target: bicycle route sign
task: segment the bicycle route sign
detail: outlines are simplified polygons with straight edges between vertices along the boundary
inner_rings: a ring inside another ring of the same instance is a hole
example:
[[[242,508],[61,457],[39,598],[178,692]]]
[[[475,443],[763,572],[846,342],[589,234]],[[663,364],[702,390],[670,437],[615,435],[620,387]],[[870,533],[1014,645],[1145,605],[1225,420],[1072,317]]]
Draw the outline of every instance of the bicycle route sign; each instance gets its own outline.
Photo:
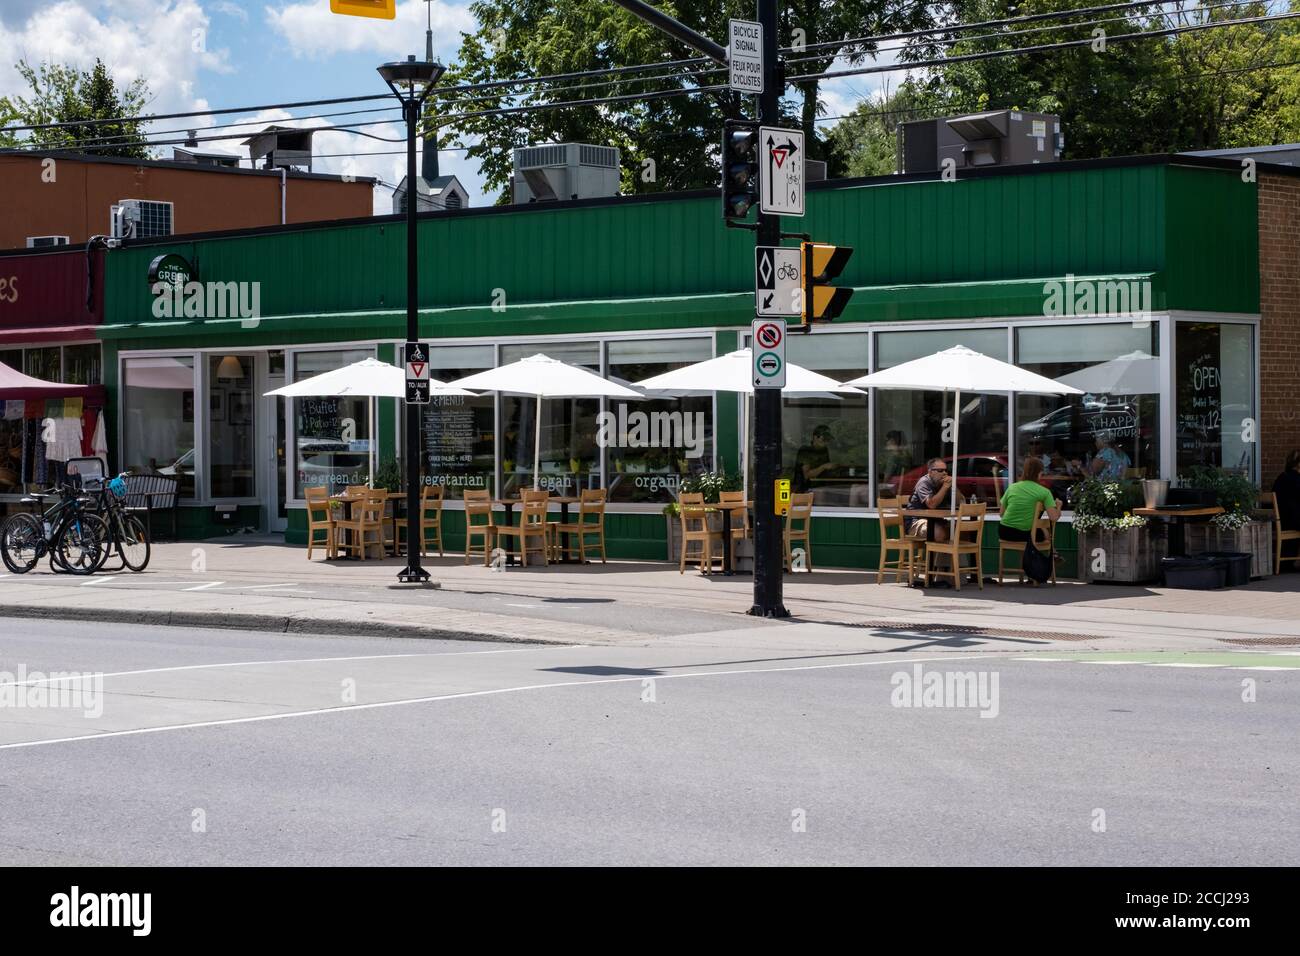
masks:
[[[753,358],[753,379],[755,388],[784,388],[786,384],[786,323],[780,319],[758,319],[753,322],[751,330],[751,351]]]
[[[430,400],[430,381],[431,377],[428,344],[423,342],[406,342],[404,349],[406,389],[406,403],[411,404],[428,404]]]
[[[760,317],[772,317],[779,318],[798,317],[802,315],[801,252],[799,247],[778,247],[760,246],[755,248],[755,290],[756,314]]]

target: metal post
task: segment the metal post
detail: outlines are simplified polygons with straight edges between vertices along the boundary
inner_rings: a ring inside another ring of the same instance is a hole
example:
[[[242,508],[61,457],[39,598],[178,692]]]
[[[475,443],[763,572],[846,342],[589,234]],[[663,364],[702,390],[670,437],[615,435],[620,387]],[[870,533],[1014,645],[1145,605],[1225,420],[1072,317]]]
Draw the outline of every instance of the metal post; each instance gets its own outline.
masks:
[[[755,492],[754,497],[755,526],[754,597],[749,614],[764,617],[786,617],[790,614],[783,604],[784,551],[781,521],[775,512],[775,482],[780,473],[782,417],[782,394],[780,389],[756,388],[754,392],[754,423],[753,432]],[[762,125],[776,125],[780,122],[779,103],[784,85],[783,71],[778,62],[777,23],[777,0],[757,0],[757,20],[763,25],[764,92],[758,98],[758,119]],[[781,238],[780,217],[757,214],[756,246],[778,246]]]
[[[422,99],[413,95],[403,102],[407,128],[407,182],[406,197],[407,227],[407,272],[406,341],[411,342],[419,341],[418,308],[418,267],[417,222],[418,196],[416,158],[416,135]],[[403,583],[422,583],[429,579],[429,573],[420,566],[420,489],[419,450],[423,405],[407,403],[405,432],[407,532],[407,565],[397,576]]]

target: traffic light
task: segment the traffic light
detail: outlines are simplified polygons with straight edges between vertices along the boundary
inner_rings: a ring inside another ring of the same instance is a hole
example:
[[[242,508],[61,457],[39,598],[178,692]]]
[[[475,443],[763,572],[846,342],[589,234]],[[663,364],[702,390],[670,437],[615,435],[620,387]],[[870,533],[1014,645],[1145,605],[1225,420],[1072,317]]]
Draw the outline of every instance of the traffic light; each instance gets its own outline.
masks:
[[[396,0],[330,0],[330,9],[332,13],[376,18],[395,19],[395,8]]]
[[[802,322],[805,327],[817,322],[828,322],[838,317],[843,311],[854,290],[850,288],[836,288],[829,284],[840,274],[853,252],[853,248],[806,241],[801,243],[802,263]]]
[[[722,150],[722,213],[724,220],[740,221],[747,218],[750,209],[759,202],[759,137],[758,124],[746,121],[729,120],[724,123]]]

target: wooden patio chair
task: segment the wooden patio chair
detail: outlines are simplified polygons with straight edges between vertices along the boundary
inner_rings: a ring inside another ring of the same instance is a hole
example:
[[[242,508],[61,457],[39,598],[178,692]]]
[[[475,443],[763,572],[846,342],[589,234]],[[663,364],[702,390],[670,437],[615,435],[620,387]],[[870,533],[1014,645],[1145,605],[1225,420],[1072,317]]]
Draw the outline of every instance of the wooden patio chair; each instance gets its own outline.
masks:
[[[688,560],[698,562],[703,574],[711,574],[713,559],[713,544],[718,543],[718,559],[722,559],[721,532],[710,528],[711,511],[706,508],[703,493],[682,493],[679,498],[679,519],[681,523],[681,550],[679,564],[679,574],[683,573]],[[700,544],[700,549],[696,556],[688,556],[688,546],[692,543]]]
[[[953,534],[950,541],[927,541],[924,571],[924,583],[928,588],[931,577],[953,579],[955,590],[960,590],[963,575],[975,571],[979,588],[983,590],[982,549],[982,537],[987,508],[986,502],[964,503],[959,506]],[[933,567],[932,558],[938,555],[947,555],[950,559],[950,568],[946,571]],[[962,566],[961,559],[966,555],[975,558],[972,566]]]
[[[1055,524],[1050,515],[1046,514],[1042,501],[1036,503],[1034,516],[1031,525],[1031,537],[1036,548],[1052,556],[1055,537]],[[1009,552],[1020,555],[1019,567],[1011,570],[1018,570],[1020,584],[1025,582],[1023,566],[1025,543],[1008,541],[999,538],[998,567],[998,582],[1000,586],[1004,583],[1005,557]],[[1057,582],[1056,575],[1056,563],[1053,559],[1050,581],[1054,586]]]
[[[419,531],[421,556],[426,555],[431,544],[428,533],[431,529],[435,534],[434,538],[440,557],[444,555],[441,524],[441,519],[446,487],[442,485],[425,485],[422,489],[420,497],[420,524]],[[397,546],[396,553],[400,554],[404,553],[408,522],[404,521],[397,524]]]
[[[730,504],[738,504],[742,506],[727,508],[731,515],[731,535],[733,540],[744,540],[750,536],[749,515],[748,508],[743,506],[746,492],[742,491],[723,491],[719,492],[720,506],[724,507]]]
[[[382,556],[384,539],[384,512],[387,499],[385,491],[370,491],[361,501],[353,503],[350,517],[334,520],[338,539],[336,546],[337,551],[356,552],[361,560],[365,560],[367,550],[371,547],[379,547]]]
[[[506,554],[518,556],[521,565],[526,566],[531,541],[536,543],[536,551],[541,554],[544,565],[549,563],[548,530],[547,519],[548,501],[544,498],[535,496],[530,500],[525,500],[521,507],[520,523],[516,525],[503,525],[496,528],[497,541],[506,538],[515,540],[517,546],[513,549],[506,547]]]
[[[1297,555],[1283,559],[1282,554],[1284,542],[1300,542],[1300,531],[1282,529],[1280,510],[1274,492],[1265,492],[1260,494],[1260,506],[1271,513],[1273,524],[1274,550],[1275,554],[1274,567],[1274,575],[1280,574],[1283,561],[1300,564],[1300,544],[1297,545]]]
[[[497,528],[489,491],[481,489],[466,489],[463,494],[466,527],[465,534],[465,564],[469,563],[470,555],[479,553],[473,546],[474,540],[477,536],[482,539],[482,552],[484,566],[488,565],[491,550],[495,548]]]
[[[307,557],[310,561],[315,546],[324,546],[327,560],[337,557],[336,538],[336,522],[330,505],[328,489],[324,486],[304,488],[304,496],[307,504],[308,530]],[[324,533],[324,540],[317,540],[317,533]]]
[[[551,547],[556,560],[566,555],[573,555],[586,564],[587,538],[596,535],[597,541],[589,546],[595,548],[598,543],[602,565],[606,560],[605,533],[605,514],[607,495],[606,489],[583,489],[580,494],[579,508],[576,521],[566,522],[561,521],[549,523]],[[567,548],[562,545],[562,536],[566,533],[569,537],[569,543]]]
[[[810,573],[813,569],[812,554],[810,535],[813,506],[813,492],[792,495],[789,508],[785,517],[783,532],[784,552],[786,570],[791,570],[792,564],[793,543],[797,541],[802,544],[805,557],[805,566]]]
[[[878,501],[878,514],[880,526],[880,558],[877,576],[877,584],[882,584],[884,573],[893,572],[896,584],[900,576],[905,575],[908,588],[913,586],[915,574],[924,562],[926,543],[923,539],[910,537],[906,531],[903,512],[903,502],[902,498],[882,496]],[[890,552],[897,552],[897,556],[890,562]]]

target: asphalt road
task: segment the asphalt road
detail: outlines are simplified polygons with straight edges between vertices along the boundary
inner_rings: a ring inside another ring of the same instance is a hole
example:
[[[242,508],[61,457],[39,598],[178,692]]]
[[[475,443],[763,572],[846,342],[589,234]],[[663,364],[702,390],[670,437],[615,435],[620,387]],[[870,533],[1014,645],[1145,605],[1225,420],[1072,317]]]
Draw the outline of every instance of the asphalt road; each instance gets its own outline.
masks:
[[[552,647],[324,637],[0,620],[0,671],[105,671],[102,717],[86,718],[80,710],[0,706],[0,862],[7,864],[473,864],[1016,864],[1251,865],[1300,863],[1295,732],[1300,703],[1300,657],[1228,653],[1165,659],[1181,666],[1151,666],[1152,655],[1101,655],[1078,662],[1066,654],[786,652],[690,647]],[[922,675],[968,672],[988,690],[983,707],[895,707],[919,663]]]

